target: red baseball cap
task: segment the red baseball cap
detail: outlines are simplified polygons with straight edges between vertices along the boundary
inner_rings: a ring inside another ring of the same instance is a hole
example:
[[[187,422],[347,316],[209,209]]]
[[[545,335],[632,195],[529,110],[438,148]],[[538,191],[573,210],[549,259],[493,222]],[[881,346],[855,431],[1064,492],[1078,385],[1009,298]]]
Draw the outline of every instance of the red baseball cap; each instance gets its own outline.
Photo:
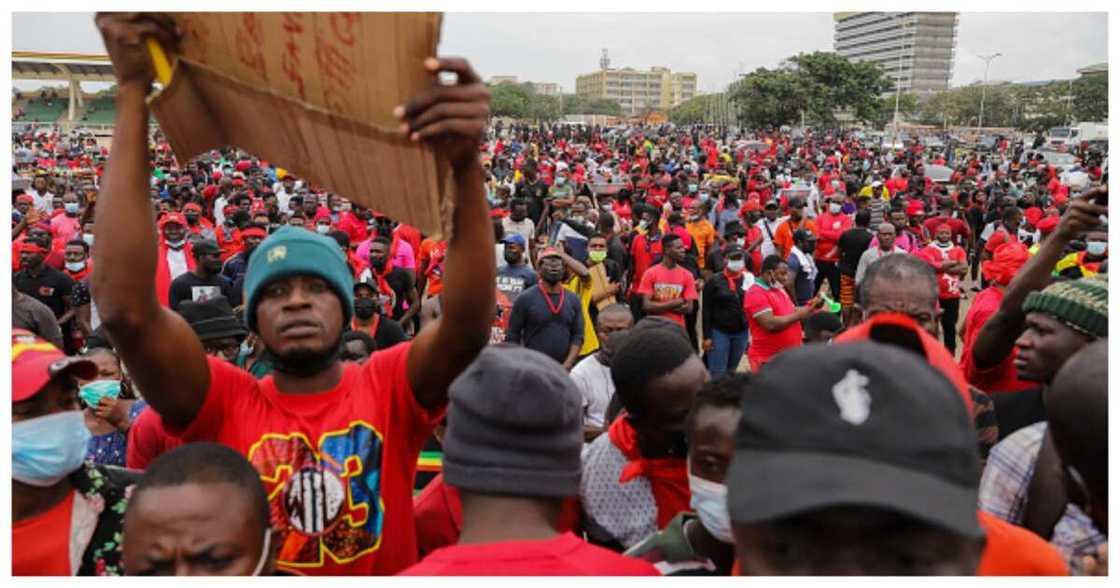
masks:
[[[924,215],[924,208],[921,202],[917,200],[913,200],[907,205],[906,212],[907,216],[913,216]]]
[[[30,332],[22,329],[13,329],[11,346],[12,358],[12,402],[19,402],[31,398],[41,391],[51,379],[62,373],[67,372],[82,379],[93,379],[97,377],[98,371],[97,365],[90,360],[78,357],[68,357],[52,344]]]
[[[561,251],[558,248],[551,246],[541,249],[538,255],[538,260],[542,260],[547,257],[554,256],[558,257],[561,255]]]
[[[34,204],[34,199],[31,195],[27,194],[21,194],[16,197],[16,203],[24,202]]]
[[[174,223],[179,224],[184,227],[188,226],[185,216],[180,213],[171,212],[165,215],[158,223],[158,228],[163,229],[168,224]]]
[[[1043,234],[1049,234],[1059,225],[1060,218],[1056,216],[1048,216],[1035,223],[1035,228]]]
[[[193,210],[196,212],[201,213],[202,211],[201,206],[193,202],[191,202],[184,205],[182,209],[184,213],[189,210]]]

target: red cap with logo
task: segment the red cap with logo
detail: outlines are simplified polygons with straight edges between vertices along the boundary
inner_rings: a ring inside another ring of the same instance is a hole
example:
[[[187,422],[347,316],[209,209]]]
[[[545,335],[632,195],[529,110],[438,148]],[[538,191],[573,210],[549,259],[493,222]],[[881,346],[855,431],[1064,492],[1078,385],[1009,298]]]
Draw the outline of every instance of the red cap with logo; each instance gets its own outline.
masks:
[[[82,379],[92,379],[97,377],[98,369],[94,362],[78,357],[68,357],[52,344],[30,332],[22,329],[13,329],[11,346],[12,360],[12,402],[19,402],[31,398],[40,392],[52,378],[67,371]]]

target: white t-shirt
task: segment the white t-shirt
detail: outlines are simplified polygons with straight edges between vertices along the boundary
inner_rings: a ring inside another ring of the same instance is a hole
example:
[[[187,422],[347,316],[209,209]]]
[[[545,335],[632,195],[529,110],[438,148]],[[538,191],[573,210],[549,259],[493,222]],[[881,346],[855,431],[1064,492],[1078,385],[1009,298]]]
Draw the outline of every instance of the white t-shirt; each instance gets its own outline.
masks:
[[[171,280],[175,279],[188,271],[188,265],[184,249],[175,250],[168,247],[166,256]]]
[[[597,359],[597,354],[592,354],[578,363],[569,374],[580,390],[583,398],[584,424],[588,426],[603,427],[607,410],[615,389],[610,372],[610,368],[601,364]]]
[[[779,226],[789,218],[787,217],[779,217],[773,221],[769,221],[764,217],[754,225],[761,231],[762,241],[760,248],[760,252],[763,259],[778,252],[773,242],[773,237],[776,233]]]
[[[52,207],[54,195],[50,191],[41,194],[32,187],[25,192],[33,197],[33,206],[42,213],[49,215],[52,211]]]

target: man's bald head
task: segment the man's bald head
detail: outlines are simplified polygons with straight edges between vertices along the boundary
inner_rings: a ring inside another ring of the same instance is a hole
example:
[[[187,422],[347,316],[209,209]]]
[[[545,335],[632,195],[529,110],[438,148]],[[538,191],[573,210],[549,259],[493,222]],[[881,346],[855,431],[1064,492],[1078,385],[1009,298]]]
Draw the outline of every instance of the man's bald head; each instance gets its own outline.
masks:
[[[1064,464],[1074,469],[1084,482],[1085,488],[1090,495],[1086,500],[1090,517],[1101,530],[1107,533],[1108,445],[1108,358],[1107,339],[1099,339],[1085,347],[1070,358],[1056,374],[1050,386],[1045,389],[1044,398],[1049,430]]]

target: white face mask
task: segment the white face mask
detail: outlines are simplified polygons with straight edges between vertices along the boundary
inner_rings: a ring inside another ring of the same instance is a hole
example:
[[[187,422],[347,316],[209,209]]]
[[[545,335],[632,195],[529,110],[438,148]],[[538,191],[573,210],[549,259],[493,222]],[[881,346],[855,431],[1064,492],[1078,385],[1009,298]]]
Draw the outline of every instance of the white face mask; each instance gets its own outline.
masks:
[[[691,497],[690,506],[697,514],[701,523],[708,532],[719,541],[729,544],[735,543],[732,534],[730,518],[726,503],[727,489],[726,485],[700,478],[689,473],[689,482]]]
[[[745,260],[728,260],[727,265],[727,269],[732,273],[736,273],[740,272],[744,269],[745,265]]]
[[[330,232],[330,225],[326,225],[316,224],[316,230],[318,234],[324,235]]]
[[[66,262],[65,265],[66,269],[72,272],[79,272],[86,268],[86,262],[82,261],[80,262]]]
[[[94,242],[94,234],[92,233],[84,233],[82,237],[85,242],[89,245],[92,246]]]
[[[842,205],[837,203],[830,203],[829,209],[832,214],[839,214],[842,210]]]
[[[1108,245],[1107,241],[1088,241],[1086,244],[1086,252],[1091,255],[1096,256],[1103,255],[1107,249]]]
[[[736,240],[736,244],[740,247],[745,247],[746,243],[746,241],[745,237],[741,237]]]

